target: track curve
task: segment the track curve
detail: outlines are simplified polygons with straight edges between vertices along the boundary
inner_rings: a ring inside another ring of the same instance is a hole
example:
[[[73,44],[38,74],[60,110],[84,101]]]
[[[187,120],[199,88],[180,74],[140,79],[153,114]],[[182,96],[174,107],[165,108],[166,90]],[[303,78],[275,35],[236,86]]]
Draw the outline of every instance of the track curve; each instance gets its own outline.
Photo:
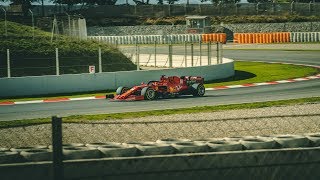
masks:
[[[228,89],[216,91],[207,91],[206,96],[201,98],[185,97],[174,99],[168,99],[153,101],[125,102],[111,102],[103,99],[99,100],[71,101],[61,103],[29,104],[6,106],[0,107],[0,119],[1,121],[47,117],[54,115],[64,116],[82,114],[100,114],[107,113],[130,112],[136,111],[153,110],[169,109],[190,107],[212,105],[221,105],[254,102],[260,102],[274,100],[278,100],[299,98],[319,96],[320,94],[320,79],[313,80],[267,86],[261,86],[246,88],[232,89]],[[280,62],[315,65],[320,66],[320,51],[291,51],[281,50],[277,51],[261,50],[226,50],[223,57],[239,60],[253,61]]]

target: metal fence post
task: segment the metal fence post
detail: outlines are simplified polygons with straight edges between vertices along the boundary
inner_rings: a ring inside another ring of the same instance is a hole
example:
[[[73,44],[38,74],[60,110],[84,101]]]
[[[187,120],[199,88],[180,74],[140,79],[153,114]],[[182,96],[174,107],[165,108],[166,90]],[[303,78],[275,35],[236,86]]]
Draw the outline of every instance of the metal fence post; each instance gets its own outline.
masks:
[[[71,35],[72,37],[71,30],[71,23],[70,16],[66,11],[66,14],[68,18],[68,29],[69,33],[68,31],[70,37]]]
[[[185,40],[184,47],[185,45],[184,55],[185,63],[185,67],[187,67],[187,43]]]
[[[98,56],[99,62],[99,73],[102,73],[102,57],[101,52],[101,48],[100,46],[98,52],[99,56],[98,54],[99,58]]]
[[[1,8],[4,12],[4,18],[5,22],[4,20],[5,25],[4,23],[5,27],[5,36],[7,37],[8,36],[7,31],[7,14],[6,10],[2,7]]]
[[[58,48],[56,48],[56,75],[60,75],[60,71],[59,62],[59,55]]]
[[[139,55],[139,47],[136,42],[136,62],[138,72],[140,69],[140,65],[138,64],[140,64]]]
[[[169,67],[172,68],[172,43],[170,43],[169,46]]]
[[[32,32],[33,39],[34,41],[34,36],[35,32],[34,34],[35,29],[34,24],[34,20],[33,11],[32,13],[31,9],[29,9],[30,15],[31,13],[32,21]]]
[[[219,42],[216,42],[216,54],[217,60],[217,64],[219,64],[220,57],[219,50]]]
[[[62,142],[62,118],[55,116],[53,116],[52,119],[52,138],[53,156],[53,179],[56,180],[63,180],[64,176],[63,161]]]
[[[223,50],[222,43],[219,42],[218,44],[219,48],[219,63],[221,64],[223,60]]]
[[[154,64],[155,68],[157,65],[157,61],[156,63],[157,59],[156,61],[157,53],[157,41],[155,41],[154,44],[154,62],[155,60]]]
[[[207,45],[207,55],[208,61],[208,65],[211,65],[211,41],[209,41]]]
[[[11,70],[10,63],[11,65],[10,58],[10,51],[11,50],[7,49],[7,77],[10,78],[11,76]]]
[[[202,43],[200,39],[199,43],[200,55],[200,66],[202,66]]]
[[[193,50],[194,52],[193,43],[191,43],[191,67],[195,66],[194,65],[193,52],[194,54]]]

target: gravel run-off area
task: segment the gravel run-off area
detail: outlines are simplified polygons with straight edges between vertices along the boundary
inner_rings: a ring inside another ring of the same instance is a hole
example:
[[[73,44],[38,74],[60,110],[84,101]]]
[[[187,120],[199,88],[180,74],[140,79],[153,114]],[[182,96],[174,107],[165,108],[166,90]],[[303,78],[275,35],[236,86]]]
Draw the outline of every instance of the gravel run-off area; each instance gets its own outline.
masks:
[[[252,109],[223,111],[208,113],[200,113],[176,115],[154,116],[139,118],[119,120],[98,121],[85,123],[63,123],[63,143],[84,143],[107,142],[111,141],[116,142],[149,141],[166,138],[186,138],[194,140],[204,138],[215,138],[237,136],[287,134],[299,134],[320,132],[320,103],[311,103],[311,104],[271,107]],[[0,129],[0,147],[17,147],[37,145],[47,145],[51,144],[51,124],[45,124],[43,125],[38,125],[22,127]]]

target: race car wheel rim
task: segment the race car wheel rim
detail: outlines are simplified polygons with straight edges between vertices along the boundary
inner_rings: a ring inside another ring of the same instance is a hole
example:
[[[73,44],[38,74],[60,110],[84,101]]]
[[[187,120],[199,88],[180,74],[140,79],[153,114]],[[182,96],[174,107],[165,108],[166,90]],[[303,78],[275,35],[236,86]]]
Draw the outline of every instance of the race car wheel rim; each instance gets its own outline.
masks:
[[[205,93],[205,89],[203,85],[199,85],[198,88],[198,94],[199,96],[203,96]]]
[[[152,89],[148,89],[150,90],[147,90],[146,95],[147,99],[151,99],[149,100],[154,99],[155,95],[155,91],[152,90]]]

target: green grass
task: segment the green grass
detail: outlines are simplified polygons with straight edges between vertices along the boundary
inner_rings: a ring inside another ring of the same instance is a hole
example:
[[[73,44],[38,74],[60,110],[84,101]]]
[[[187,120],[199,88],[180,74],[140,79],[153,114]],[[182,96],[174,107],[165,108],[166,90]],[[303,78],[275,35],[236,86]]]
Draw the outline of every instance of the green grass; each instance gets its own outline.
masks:
[[[236,85],[252,83],[265,82],[280,80],[290,79],[294,78],[303,77],[319,73],[319,70],[315,68],[302,66],[282,64],[275,64],[256,62],[245,62],[239,61],[235,63],[235,76],[229,78],[216,80],[208,82],[206,82],[205,87],[225,86],[228,85]]]
[[[212,112],[228,110],[243,109],[248,109],[268,107],[277,106],[292,105],[310,103],[320,103],[320,97],[313,97],[311,98],[306,98],[289,100],[285,100],[264,102],[237,104],[228,105],[210,106],[197,107],[176,109],[168,110],[160,110],[146,111],[136,112],[118,113],[110,114],[88,115],[76,115],[65,117],[63,117],[63,123],[80,123],[93,121],[110,120],[119,120],[123,119],[132,118],[152,116],[157,116],[177,114],[195,113],[206,112]],[[51,122],[51,118],[42,118],[38,119],[23,120],[7,121],[0,121],[0,128],[4,128],[24,126],[28,126],[42,124],[47,124]]]
[[[0,59],[6,59],[6,53],[8,48],[10,51],[10,57],[12,65],[11,75],[14,77],[26,76],[55,75],[55,49],[58,48],[59,52],[60,70],[61,74],[71,74],[88,73],[88,65],[94,65],[98,66],[98,51],[100,47],[101,49],[102,65],[104,70],[109,72],[135,70],[136,66],[126,56],[113,46],[95,41],[81,40],[60,35],[56,35],[51,43],[51,33],[36,29],[34,39],[32,36],[32,27],[26,26],[8,21],[8,37],[4,36],[5,32],[4,26],[4,22],[0,22]],[[7,73],[5,68],[0,68],[0,77],[6,77]],[[6,67],[6,61],[0,61],[0,67]]]
[[[234,85],[251,83],[266,82],[271,81],[288,79],[307,76],[319,73],[319,70],[311,67],[306,67],[302,66],[279,64],[274,64],[255,62],[245,62],[239,61],[235,63],[235,76],[229,78],[216,80],[208,82],[206,82],[205,87],[214,87],[219,86]],[[71,97],[75,98],[76,97],[101,96],[105,95],[107,93],[113,93],[115,90],[104,90],[106,91],[84,92],[80,93],[58,94],[47,95],[43,96],[21,97],[15,97],[0,99],[0,102],[9,101],[28,101],[30,100],[45,99]]]

